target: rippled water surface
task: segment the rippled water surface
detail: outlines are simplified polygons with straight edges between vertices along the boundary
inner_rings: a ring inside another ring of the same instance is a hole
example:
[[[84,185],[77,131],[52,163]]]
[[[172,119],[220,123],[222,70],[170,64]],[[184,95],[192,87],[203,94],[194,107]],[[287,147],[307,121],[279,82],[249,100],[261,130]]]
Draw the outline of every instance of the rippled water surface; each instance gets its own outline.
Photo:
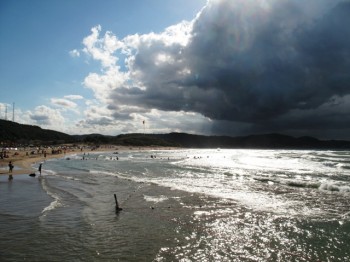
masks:
[[[169,151],[136,151],[113,153],[78,154],[65,159],[48,160],[43,166],[44,176],[34,178],[24,175],[16,176],[11,183],[5,176],[0,177],[0,261],[63,261],[288,261],[350,261],[350,151],[236,150],[226,150],[222,149],[200,150],[193,149]],[[115,213],[114,194],[123,210]]]

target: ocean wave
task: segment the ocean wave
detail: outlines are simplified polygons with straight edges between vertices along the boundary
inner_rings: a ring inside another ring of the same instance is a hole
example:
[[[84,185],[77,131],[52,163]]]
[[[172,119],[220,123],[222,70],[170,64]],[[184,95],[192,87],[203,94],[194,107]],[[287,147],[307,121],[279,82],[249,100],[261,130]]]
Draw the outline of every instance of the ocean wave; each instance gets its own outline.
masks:
[[[126,173],[114,172],[103,171],[91,170],[90,173],[94,175],[105,175],[117,177],[117,178],[125,180],[143,184],[149,184],[162,185],[162,183],[159,183],[159,181],[151,179],[152,178],[137,177],[139,176],[131,175]]]
[[[49,172],[48,175],[49,175],[62,178],[68,180],[80,181],[81,179],[71,176],[65,175],[64,176],[61,172],[60,174],[56,172],[52,171],[53,172]]]
[[[52,210],[58,207],[62,206],[61,201],[60,203],[58,196],[56,199],[54,194],[49,195],[55,198],[54,201],[51,202],[50,205],[44,208],[41,213],[44,214],[47,212]]]
[[[325,182],[327,183],[322,183],[319,188],[319,189],[324,190],[331,191],[335,191],[345,193],[350,192],[350,186],[344,185],[338,185],[334,183],[330,182]]]
[[[155,196],[150,196],[144,195],[144,199],[148,202],[153,202],[157,203],[162,202],[169,199],[167,198],[169,197],[163,196],[165,195]]]
[[[339,165],[339,163],[327,161],[325,162],[322,163],[322,164],[327,167],[338,167]]]
[[[88,172],[91,174],[95,175],[102,174],[112,176],[117,176],[117,174],[112,172],[97,170],[89,170]]]
[[[41,211],[42,215],[44,215],[45,216],[47,212],[48,212],[55,209],[56,208],[62,206],[62,204],[60,200],[59,196],[50,191],[45,178],[40,178],[41,184],[46,193],[53,198],[53,201],[46,207]]]
[[[44,173],[44,174],[49,175],[54,175],[52,176],[57,175],[57,174],[58,173],[52,170],[46,169]]]
[[[342,169],[346,169],[349,170],[350,169],[350,165],[346,165],[346,164],[339,163],[338,165],[337,163],[337,167]]]
[[[124,174],[113,172],[93,170],[90,170],[90,174],[95,175],[102,175],[113,176],[118,178],[123,179],[140,183],[144,183],[145,181],[141,179],[138,179],[134,177],[127,176]]]
[[[314,182],[299,180],[293,180],[279,179],[275,178],[273,179],[269,177],[253,177],[254,180],[264,183],[273,184],[279,184],[293,187],[308,188],[319,188],[320,184],[319,182]]]
[[[330,182],[332,181],[326,182],[313,181],[295,180],[284,180],[272,179],[268,177],[254,177],[253,179],[260,182],[264,183],[273,184],[280,184],[292,187],[304,188],[319,189],[319,190],[332,191],[345,193],[350,192],[350,186],[342,184],[338,184],[335,182]]]
[[[80,181],[80,179],[70,176],[60,175],[58,175],[62,178],[64,178],[68,180]]]
[[[316,182],[300,181],[288,181],[287,180],[286,185],[294,187],[311,188],[313,188],[318,189],[320,186],[320,182]]]
[[[332,191],[344,193],[350,192],[350,186],[337,184],[334,182],[316,182],[298,181],[288,181],[286,184],[289,186],[296,187],[307,188],[311,188],[328,191]]]
[[[280,181],[276,179],[272,179],[268,177],[253,177],[254,180],[264,183],[268,183],[271,182],[276,183],[280,183]]]
[[[75,170],[84,172],[88,172],[91,170],[84,168],[74,167],[70,167],[71,170]]]

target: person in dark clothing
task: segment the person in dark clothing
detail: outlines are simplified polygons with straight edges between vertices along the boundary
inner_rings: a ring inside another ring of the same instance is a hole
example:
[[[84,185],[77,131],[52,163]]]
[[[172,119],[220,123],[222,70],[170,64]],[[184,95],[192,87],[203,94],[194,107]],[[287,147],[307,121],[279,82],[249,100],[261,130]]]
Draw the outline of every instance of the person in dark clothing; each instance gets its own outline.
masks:
[[[10,161],[8,165],[9,167],[9,173],[12,173],[14,167],[11,161]]]
[[[42,164],[42,162],[41,164],[40,162],[38,170],[41,176]]]
[[[7,179],[12,180],[13,179],[12,172],[14,167],[11,161],[10,161],[8,165],[9,167],[9,178]]]

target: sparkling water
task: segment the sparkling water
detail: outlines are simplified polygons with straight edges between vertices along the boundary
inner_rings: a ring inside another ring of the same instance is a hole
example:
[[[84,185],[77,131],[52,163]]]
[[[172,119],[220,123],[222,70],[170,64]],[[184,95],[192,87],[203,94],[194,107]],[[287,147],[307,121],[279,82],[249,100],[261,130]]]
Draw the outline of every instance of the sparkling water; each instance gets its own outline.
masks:
[[[117,154],[109,153],[79,154],[43,163],[43,175],[33,178],[26,175],[15,176],[13,181],[8,181],[6,176],[0,177],[0,261],[7,261],[192,261],[350,261],[350,151],[343,151],[189,149],[185,150],[143,151],[124,151]],[[114,193],[123,211],[115,211]]]

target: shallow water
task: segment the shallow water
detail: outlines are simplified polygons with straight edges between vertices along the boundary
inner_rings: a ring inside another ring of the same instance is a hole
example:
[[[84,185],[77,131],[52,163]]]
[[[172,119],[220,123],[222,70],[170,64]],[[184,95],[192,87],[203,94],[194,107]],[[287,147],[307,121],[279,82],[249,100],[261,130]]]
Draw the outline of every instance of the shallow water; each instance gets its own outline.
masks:
[[[5,176],[0,177],[0,261],[26,260],[31,261],[130,261],[327,261],[350,261],[350,151],[236,150],[193,149],[189,150],[137,152],[103,153],[70,156],[70,160],[62,159],[47,161],[43,166],[44,173],[42,177],[15,176],[13,182],[8,182]],[[113,193],[116,194],[123,211],[115,212]]]

